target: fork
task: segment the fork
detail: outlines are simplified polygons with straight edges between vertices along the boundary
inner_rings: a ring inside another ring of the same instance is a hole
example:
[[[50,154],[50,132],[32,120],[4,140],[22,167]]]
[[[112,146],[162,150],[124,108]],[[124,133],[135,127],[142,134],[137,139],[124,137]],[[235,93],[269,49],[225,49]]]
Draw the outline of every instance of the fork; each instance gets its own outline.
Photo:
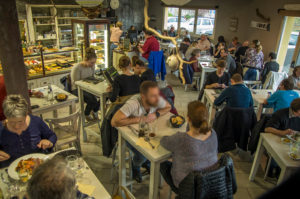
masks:
[[[150,138],[148,137],[144,137],[144,141],[148,143],[149,143],[149,144],[152,148],[153,150],[155,148],[153,144],[150,142]]]

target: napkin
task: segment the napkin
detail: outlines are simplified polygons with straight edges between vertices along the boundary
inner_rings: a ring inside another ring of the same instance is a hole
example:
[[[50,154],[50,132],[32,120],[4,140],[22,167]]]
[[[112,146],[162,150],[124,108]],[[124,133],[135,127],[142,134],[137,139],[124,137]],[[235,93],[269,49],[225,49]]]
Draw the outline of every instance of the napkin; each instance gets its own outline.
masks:
[[[150,144],[143,139],[145,138],[139,138],[137,142],[136,143],[137,145],[143,148],[149,149],[151,150],[157,150],[157,149],[159,145],[159,141],[155,140],[150,138],[150,140],[151,144],[156,148],[152,149],[152,148]]]
[[[91,196],[93,193],[95,189],[95,186],[82,184],[81,183],[77,183],[78,189],[79,191],[87,195]]]

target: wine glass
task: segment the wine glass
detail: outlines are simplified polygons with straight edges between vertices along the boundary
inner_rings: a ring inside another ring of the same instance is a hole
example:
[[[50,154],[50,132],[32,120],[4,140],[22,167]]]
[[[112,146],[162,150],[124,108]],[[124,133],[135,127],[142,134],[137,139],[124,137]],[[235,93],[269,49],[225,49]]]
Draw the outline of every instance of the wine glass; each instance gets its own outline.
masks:
[[[76,172],[76,171],[78,168],[78,157],[75,155],[70,155],[66,157],[67,164],[70,169],[75,172]]]

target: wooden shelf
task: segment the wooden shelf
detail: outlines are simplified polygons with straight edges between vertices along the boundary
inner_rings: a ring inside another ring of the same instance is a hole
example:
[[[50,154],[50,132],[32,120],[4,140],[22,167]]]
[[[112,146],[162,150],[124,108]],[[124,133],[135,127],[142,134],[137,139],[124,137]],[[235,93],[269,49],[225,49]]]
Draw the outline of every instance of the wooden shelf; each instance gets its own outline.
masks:
[[[83,18],[87,18],[85,17],[57,17],[57,19],[74,19]]]
[[[37,39],[37,41],[41,41],[50,40],[56,40],[58,38],[44,38],[42,39]]]
[[[36,26],[55,26],[55,24],[33,24]]]
[[[71,26],[73,24],[58,24],[58,26]]]
[[[34,19],[43,19],[52,18],[52,16],[33,16]]]

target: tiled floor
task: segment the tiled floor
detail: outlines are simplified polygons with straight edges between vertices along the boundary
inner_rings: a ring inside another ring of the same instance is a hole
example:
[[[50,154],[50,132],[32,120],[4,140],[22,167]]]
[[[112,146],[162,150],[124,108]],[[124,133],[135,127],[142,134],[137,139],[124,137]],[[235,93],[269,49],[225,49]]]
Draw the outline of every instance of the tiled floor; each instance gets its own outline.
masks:
[[[96,125],[88,128],[88,142],[84,143],[82,141],[82,149],[84,158],[105,187],[112,195],[114,190],[115,191],[118,184],[118,175],[115,171],[112,179],[111,177],[112,159],[102,156],[100,133],[99,129]],[[263,172],[261,168],[254,182],[250,182],[248,180],[253,158],[247,153],[241,153],[234,155],[236,153],[230,153],[234,161],[234,164],[238,187],[238,191],[234,196],[235,199],[254,199],[274,186],[274,185],[263,180]],[[197,100],[198,92],[192,91],[185,92],[183,87],[175,76],[168,74],[167,79],[169,84],[173,86],[176,95],[175,104],[179,114],[186,116],[187,104],[193,100]],[[148,179],[141,184],[134,184],[133,189],[133,193],[137,199],[144,199],[148,198]],[[168,198],[169,188],[165,183],[160,191],[160,199]],[[58,114],[66,114],[68,110],[60,110]],[[99,136],[89,133],[91,130],[99,133]]]

